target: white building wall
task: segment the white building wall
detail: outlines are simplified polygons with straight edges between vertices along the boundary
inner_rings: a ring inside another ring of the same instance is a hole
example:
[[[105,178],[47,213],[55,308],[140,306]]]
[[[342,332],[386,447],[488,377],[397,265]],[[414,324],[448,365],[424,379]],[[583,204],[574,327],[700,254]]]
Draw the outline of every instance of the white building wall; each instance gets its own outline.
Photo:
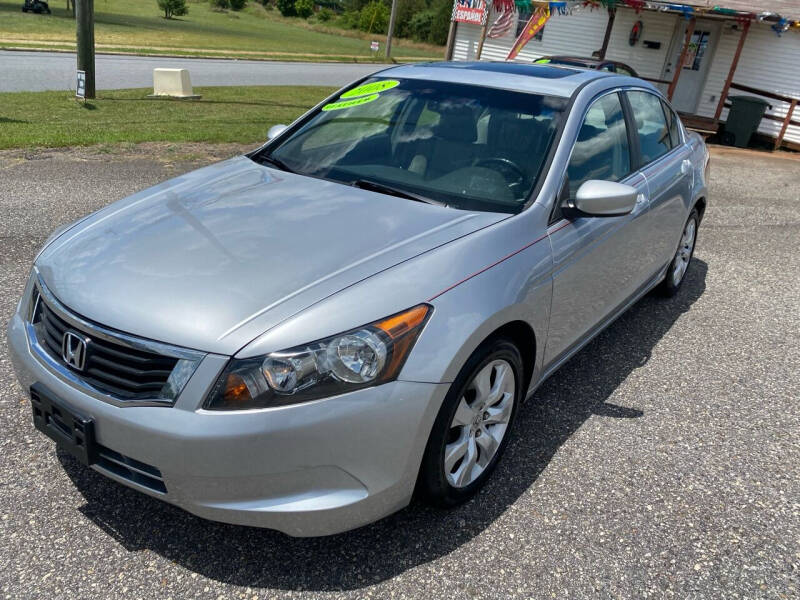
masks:
[[[737,83],[800,99],[800,33],[789,31],[779,37],[767,24],[753,23],[750,28],[733,80]],[[730,68],[741,33],[733,29],[733,23],[725,22],[697,111],[702,116],[713,117],[719,98]],[[778,136],[782,123],[769,119],[763,119],[758,131],[774,137]],[[774,107],[767,112],[784,119],[789,106],[786,102],[767,99]],[[785,135],[786,140],[800,144],[800,127],[790,125]],[[731,89],[728,95],[748,95],[743,92]],[[796,108],[792,117],[800,121],[800,108]],[[726,120],[728,110],[723,108],[721,119]]]
[[[753,23],[748,34],[734,79],[738,83],[794,97],[800,98],[800,32],[789,31],[778,37],[767,24]],[[660,79],[674,33],[682,15],[644,10],[639,14],[630,9],[620,9],[616,17],[606,57],[631,65],[644,77]],[[516,60],[529,63],[542,56],[562,54],[588,57],[601,47],[607,21],[606,10],[587,10],[573,15],[555,15],[546,23],[542,41],[532,40],[522,50]],[[699,115],[713,117],[741,32],[733,30],[734,21],[724,21],[697,111]],[[453,60],[474,60],[480,33],[480,26],[459,23],[457,29]],[[504,38],[486,39],[482,55],[483,60],[505,60],[514,40],[513,32]],[[764,118],[758,130],[776,138],[781,126],[780,122]],[[640,19],[643,23],[642,37],[634,47],[629,46],[628,37],[633,23]],[[773,108],[769,113],[784,117],[789,104],[770,100]],[[800,144],[800,127],[790,126],[785,136],[787,140]],[[660,49],[648,49],[643,46],[643,40],[661,42]],[[794,118],[800,121],[800,107],[795,110]],[[727,115],[727,108],[722,115],[723,121]],[[665,92],[666,85],[659,85]],[[742,93],[732,89],[733,94]]]
[[[541,41],[531,40],[517,56],[516,61],[529,62],[545,55],[563,54],[581,56],[589,56],[601,47],[608,14],[603,10],[591,11],[587,9],[582,12],[569,16],[554,15],[546,24]],[[475,60],[480,33],[480,26],[458,23],[453,60]],[[485,39],[481,60],[505,60],[515,40],[513,29],[506,37],[495,39]]]
[[[638,14],[633,10],[618,10],[613,27],[606,58],[619,61],[629,65],[635,69],[640,76],[661,79],[663,70],[677,23],[682,17],[676,14],[651,11],[643,11]],[[634,46],[629,45],[629,35],[632,27],[637,20],[643,21],[642,34],[638,43]],[[655,49],[646,48],[643,43],[645,40],[661,43],[660,48]]]

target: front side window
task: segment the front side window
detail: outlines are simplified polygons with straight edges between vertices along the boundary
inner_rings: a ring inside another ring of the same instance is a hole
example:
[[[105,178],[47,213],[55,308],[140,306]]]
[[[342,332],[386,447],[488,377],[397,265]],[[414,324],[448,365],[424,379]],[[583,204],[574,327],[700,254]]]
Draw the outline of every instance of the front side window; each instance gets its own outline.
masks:
[[[641,156],[643,165],[650,163],[668,152],[672,147],[670,132],[660,98],[648,92],[640,91],[627,92],[633,113],[640,145]]]
[[[539,178],[568,100],[562,98],[469,85],[411,79],[371,78],[354,90],[344,93],[307,118],[299,127],[263,152],[296,173],[356,185],[368,182],[401,189],[457,208],[517,213],[525,204]]]
[[[624,116],[619,94],[613,93],[604,96],[595,101],[589,109],[582,125],[569,162],[567,173],[570,191],[570,197],[574,199],[577,191],[581,184],[588,180],[619,181],[631,173],[630,152]]]

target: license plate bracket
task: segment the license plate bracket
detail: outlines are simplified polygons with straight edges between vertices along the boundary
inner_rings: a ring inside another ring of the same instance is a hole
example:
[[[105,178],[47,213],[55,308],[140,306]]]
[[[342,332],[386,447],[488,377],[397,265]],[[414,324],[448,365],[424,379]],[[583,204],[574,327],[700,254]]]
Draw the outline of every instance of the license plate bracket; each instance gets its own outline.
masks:
[[[52,439],[62,448],[78,459],[83,465],[90,465],[96,461],[97,453],[94,432],[94,420],[76,410],[64,401],[57,398],[45,387],[39,383],[34,383],[30,389],[34,426]]]

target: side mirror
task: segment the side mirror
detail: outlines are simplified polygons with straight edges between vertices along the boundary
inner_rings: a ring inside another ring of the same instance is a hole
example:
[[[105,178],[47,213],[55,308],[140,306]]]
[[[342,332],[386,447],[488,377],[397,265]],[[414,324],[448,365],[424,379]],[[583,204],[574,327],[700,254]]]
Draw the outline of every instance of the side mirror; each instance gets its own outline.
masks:
[[[268,129],[267,136],[268,140],[272,140],[279,135],[285,130],[286,130],[288,126],[284,124],[277,124]]]
[[[583,183],[577,191],[574,203],[568,207],[571,211],[583,216],[608,217],[625,215],[631,212],[636,204],[638,192],[634,187],[614,182],[598,180],[590,180]]]

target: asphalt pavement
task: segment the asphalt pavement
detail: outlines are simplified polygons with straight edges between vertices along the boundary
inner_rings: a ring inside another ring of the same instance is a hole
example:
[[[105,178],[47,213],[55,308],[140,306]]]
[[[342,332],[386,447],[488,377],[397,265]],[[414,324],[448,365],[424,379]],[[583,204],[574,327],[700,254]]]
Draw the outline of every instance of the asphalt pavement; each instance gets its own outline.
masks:
[[[153,68],[183,68],[188,69],[193,86],[274,85],[302,85],[341,86],[386,67],[380,64],[324,63],[284,62],[194,58],[191,59],[97,54],[96,59],[96,89],[153,88]],[[76,81],[76,55],[72,53],[9,51],[0,50],[0,92],[58,90],[74,90]]]
[[[521,410],[513,439],[489,486],[468,504],[448,511],[415,504],[379,522],[350,533],[321,539],[293,539],[274,532],[209,522],[114,483],[59,452],[31,425],[29,401],[12,376],[4,338],[0,342],[0,586],[4,598],[550,598],[800,598],[800,252],[800,161],[749,152],[713,152],[711,196],[686,284],[676,299],[647,296],[554,375]],[[0,321],[4,326],[16,303],[36,251],[54,227],[194,165],[175,155],[161,161],[153,150],[133,157],[62,151],[34,154],[0,153]]]

